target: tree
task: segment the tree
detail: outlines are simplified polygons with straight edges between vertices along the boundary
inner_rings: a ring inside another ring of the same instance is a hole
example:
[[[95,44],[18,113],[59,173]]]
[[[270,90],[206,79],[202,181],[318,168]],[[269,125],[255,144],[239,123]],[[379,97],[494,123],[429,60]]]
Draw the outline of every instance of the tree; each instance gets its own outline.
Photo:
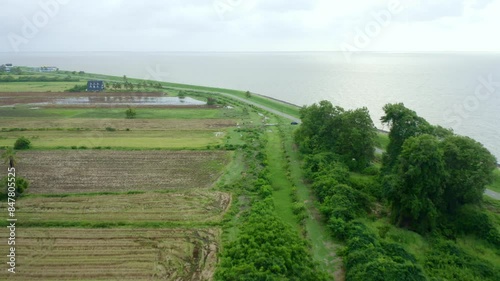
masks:
[[[346,111],[342,107],[334,106],[328,101],[322,101],[318,104],[314,104],[308,107],[301,108],[300,112],[302,123],[295,134],[295,140],[299,145],[301,151],[305,153],[332,152],[340,156],[343,163],[355,170],[360,170],[368,166],[374,157],[374,148],[375,144],[376,130],[370,117],[368,110],[364,108]]]
[[[4,163],[9,165],[10,168],[15,167],[16,164],[18,159],[16,155],[16,151],[13,149],[9,147],[3,152],[1,156],[4,161]]]
[[[16,197],[23,193],[29,186],[29,182],[25,179],[19,176],[15,176]],[[3,187],[3,191],[8,192],[8,188],[9,178],[7,177],[3,177],[0,181]]]
[[[216,104],[217,102],[217,100],[215,98],[209,97],[207,99],[207,105],[211,106]]]
[[[381,119],[382,122],[386,124],[391,128],[389,134],[389,142],[386,153],[383,160],[384,168],[384,172],[389,172],[394,166],[402,149],[402,147],[406,139],[426,133],[431,133],[432,129],[431,125],[423,118],[419,117],[416,112],[405,107],[403,103],[396,104],[386,104],[383,108],[386,114]]]
[[[367,108],[363,107],[355,110],[350,110],[341,114],[341,126],[336,134],[337,141],[335,147],[335,152],[342,156],[342,160],[352,169],[357,170],[361,170],[367,167],[374,158],[374,152],[376,133],[376,129],[370,116]]]
[[[477,204],[482,202],[483,194],[485,190],[485,186],[492,181],[493,172],[496,167],[496,159],[490,152],[479,143],[474,140],[467,137],[459,136],[449,136],[444,139],[441,144],[444,153],[443,157],[447,173],[445,181],[445,192],[443,198],[445,202],[444,211],[451,214],[455,213],[460,207],[466,204]]]
[[[387,116],[382,117],[382,121],[390,124],[391,130],[389,134],[390,140],[387,153],[384,155],[382,183],[384,187],[384,194],[391,205],[394,222],[414,228],[421,232],[432,230],[436,227],[437,218],[448,221],[454,221],[453,217],[467,204],[478,205],[482,202],[485,187],[492,179],[492,173],[496,166],[496,158],[479,143],[469,138],[455,135],[451,131],[439,126],[432,126],[425,119],[418,117],[414,111],[405,108],[403,104],[389,104],[384,107]]]
[[[14,149],[18,150],[29,149],[31,146],[31,141],[28,139],[24,137],[21,137],[17,139],[14,145]]]
[[[186,95],[185,91],[181,91],[183,90],[179,91],[178,96],[180,99],[184,99],[186,96]]]
[[[248,98],[252,98],[250,97],[252,96],[250,91],[246,91],[245,95],[247,99]]]
[[[338,116],[345,111],[340,107],[335,107],[328,101],[324,101],[301,108],[300,113],[300,117],[302,122],[295,134],[295,140],[300,146],[302,152],[307,153],[311,153],[315,150],[320,150],[325,148],[329,142],[334,141],[331,135],[334,132],[328,129],[339,124],[334,124],[337,116]]]
[[[426,232],[435,228],[436,226],[440,206],[443,204],[443,198],[446,173],[441,146],[437,138],[433,136],[425,134],[420,136],[410,138],[405,141],[398,159],[394,175],[386,177],[385,188],[384,192],[390,204],[391,204],[393,220],[396,224],[410,227],[420,232]]]
[[[129,106],[125,113],[126,114],[126,118],[129,119],[134,119],[136,116],[136,110],[132,108]]]
[[[22,69],[19,67],[14,67],[11,69],[11,73],[15,75],[21,75],[22,73]]]

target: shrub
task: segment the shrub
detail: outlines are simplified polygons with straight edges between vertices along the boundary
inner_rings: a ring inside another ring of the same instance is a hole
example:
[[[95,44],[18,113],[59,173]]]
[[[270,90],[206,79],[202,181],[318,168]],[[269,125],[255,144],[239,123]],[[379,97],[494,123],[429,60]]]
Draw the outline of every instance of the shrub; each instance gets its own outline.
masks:
[[[273,189],[272,188],[270,185],[262,185],[259,190],[259,196],[263,199],[267,198],[268,197],[272,196]]]
[[[105,127],[106,131],[110,131],[111,132],[116,131],[116,129],[112,127],[106,127],[106,129]]]
[[[128,119],[134,119],[136,116],[136,110],[132,108],[129,106],[127,110],[125,112],[127,120]]]
[[[17,139],[14,145],[14,149],[19,150],[25,149],[29,149],[31,146],[31,141],[28,139],[24,137],[21,137]]]
[[[298,215],[302,213],[306,213],[306,208],[304,204],[300,202],[293,203],[292,210],[295,215]]]
[[[299,201],[297,190],[296,186],[295,188],[294,186],[291,190],[290,196],[292,200],[293,203],[294,201],[294,203]]]
[[[439,239],[434,241],[429,251],[426,255],[425,268],[431,276],[439,278],[435,280],[455,280],[464,281],[475,280],[488,281],[499,280],[500,270],[494,266],[491,262],[477,258],[468,254],[455,245],[453,241]]]
[[[485,213],[478,207],[473,205],[465,205],[459,210],[458,215],[454,216],[452,221],[452,225],[454,233],[469,234],[473,234],[480,238],[484,239],[497,247],[500,247],[500,233],[496,227],[493,219]]]
[[[333,217],[332,215],[328,221],[328,222],[327,226],[332,233],[334,237],[340,240],[345,240],[347,237],[346,226],[346,222],[341,218]]]
[[[370,175],[374,176],[379,174],[379,169],[378,167],[374,165],[371,165],[367,167],[362,171],[362,174],[369,175]]]
[[[19,176],[16,176],[15,180],[16,192],[16,196],[17,196],[23,193],[29,186],[29,182],[25,179]],[[3,177],[1,180],[1,182],[3,187],[2,191],[4,191],[7,195],[8,191],[7,189],[8,187],[8,177]]]
[[[352,176],[351,174],[349,181],[350,181],[350,185],[355,189],[371,195],[372,196],[376,197],[377,199],[381,199],[382,197],[382,187],[375,176],[367,176],[363,175],[353,174]]]
[[[346,222],[363,215],[370,209],[371,203],[368,197],[363,193],[359,191],[354,189],[348,185],[340,184],[331,189],[332,195],[328,196],[323,203],[320,208],[321,210],[327,217],[332,216],[339,218],[341,218]]]

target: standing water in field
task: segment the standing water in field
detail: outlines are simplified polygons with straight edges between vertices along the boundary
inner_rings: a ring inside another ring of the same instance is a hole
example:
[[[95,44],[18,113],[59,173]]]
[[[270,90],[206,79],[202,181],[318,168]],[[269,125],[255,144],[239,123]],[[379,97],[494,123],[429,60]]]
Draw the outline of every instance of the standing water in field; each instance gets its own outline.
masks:
[[[93,96],[91,97],[75,97],[61,98],[49,103],[59,105],[178,105],[204,105],[207,103],[202,101],[197,100],[187,97],[182,99],[177,97],[149,97],[127,96]]]

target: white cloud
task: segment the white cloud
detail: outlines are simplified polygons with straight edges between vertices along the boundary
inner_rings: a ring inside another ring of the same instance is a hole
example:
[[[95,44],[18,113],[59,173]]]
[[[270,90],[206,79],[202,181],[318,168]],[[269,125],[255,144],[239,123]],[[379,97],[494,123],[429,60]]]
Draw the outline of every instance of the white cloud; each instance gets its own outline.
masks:
[[[59,12],[28,42],[19,46],[19,51],[236,51],[274,51],[339,50],[340,44],[351,41],[357,29],[363,29],[372,19],[374,13],[386,9],[389,1],[399,1],[406,9],[394,16],[389,24],[362,51],[500,51],[500,39],[494,36],[495,28],[500,25],[496,11],[500,11],[500,0],[354,0],[348,1],[314,0],[299,0],[295,1],[279,0],[154,0],[147,1],[119,0],[104,1],[94,0],[65,0],[69,3],[61,7]],[[38,3],[63,0],[4,0],[0,2],[2,14],[0,21],[0,52],[12,52],[13,48],[8,39],[8,34],[21,34],[26,19],[31,20],[35,14],[43,11]]]

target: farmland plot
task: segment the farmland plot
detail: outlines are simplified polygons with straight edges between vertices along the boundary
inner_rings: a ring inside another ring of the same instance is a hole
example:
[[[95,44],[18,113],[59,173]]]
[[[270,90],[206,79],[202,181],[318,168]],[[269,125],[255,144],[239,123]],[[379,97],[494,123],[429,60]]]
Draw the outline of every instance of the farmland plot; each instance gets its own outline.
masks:
[[[102,130],[98,131],[61,131],[57,130],[45,131],[28,131],[0,132],[0,146],[10,146],[14,144],[17,138],[24,136],[29,138],[33,143],[34,147],[40,149],[44,148],[75,147],[79,147],[84,146],[88,148],[99,147],[112,147],[141,149],[146,148],[180,149],[189,148],[204,148],[208,145],[214,145],[221,144],[223,140],[223,135],[218,135],[216,130],[183,130],[169,131],[165,130],[145,131],[134,130],[130,131],[113,131],[111,132]]]
[[[108,192],[175,189],[182,188],[207,188],[219,177],[230,158],[227,152],[219,151],[120,151],[98,150],[54,150],[50,151],[33,151],[19,152],[18,156],[21,160],[16,172],[30,181],[29,193],[37,194],[56,193]],[[6,165],[2,162],[0,169],[6,170]]]
[[[74,128],[97,130],[105,130],[106,126],[119,130],[177,130],[211,130],[231,127],[236,125],[235,121],[227,119],[128,119],[106,118],[99,119],[93,118],[50,118],[7,117],[3,117],[0,121],[0,128],[6,130],[14,128],[24,128],[29,130],[50,129],[55,129],[59,128],[66,129],[76,129]]]
[[[8,273],[6,269],[1,271],[0,280],[20,280],[24,281],[37,280],[169,280],[192,280],[196,281],[211,280],[216,263],[219,244],[220,230],[207,228],[203,229],[163,229],[159,230],[145,229],[88,229],[56,228],[19,228],[17,232],[16,245],[16,255],[17,261],[16,274]],[[7,253],[7,243],[0,243],[0,252]],[[1,231],[2,240],[6,240],[6,232]]]
[[[56,197],[33,197],[21,198],[17,204],[18,209],[17,216],[20,222],[30,225],[34,223],[39,224],[49,222],[53,225],[78,222],[103,224],[108,223],[115,223],[130,224],[146,222],[155,222],[164,223],[168,222],[194,224],[220,221],[229,205],[231,199],[230,195],[226,193],[202,190],[189,190],[184,192],[164,192],[160,193],[152,192],[140,194],[121,194],[82,196]]]

